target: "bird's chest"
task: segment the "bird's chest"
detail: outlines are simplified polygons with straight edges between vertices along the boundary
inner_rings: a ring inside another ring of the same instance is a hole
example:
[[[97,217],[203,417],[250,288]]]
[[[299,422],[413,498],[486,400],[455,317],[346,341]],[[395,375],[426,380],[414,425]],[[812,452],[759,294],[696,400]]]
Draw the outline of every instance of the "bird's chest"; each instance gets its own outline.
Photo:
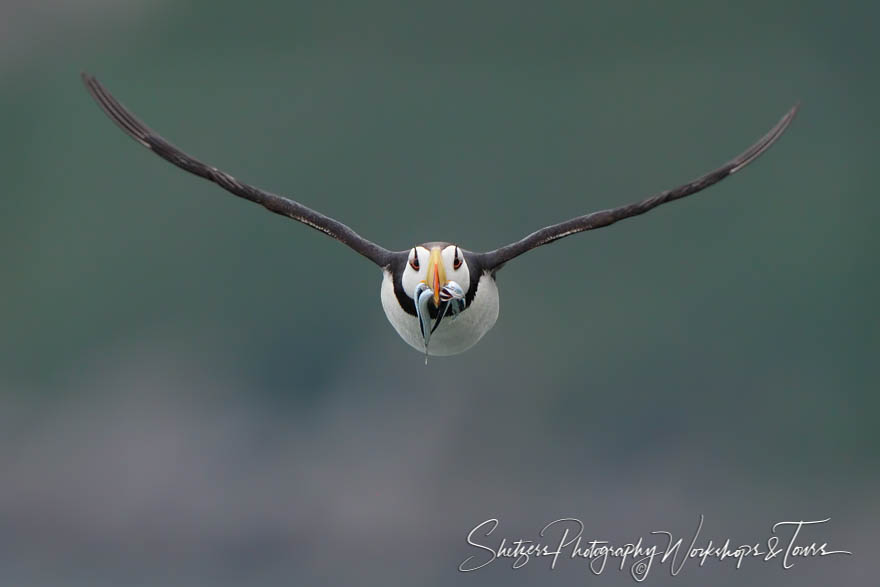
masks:
[[[499,300],[497,286],[494,279],[489,274],[483,274],[477,282],[477,290],[470,304],[455,317],[447,316],[432,335],[429,345],[429,354],[439,356],[458,354],[468,349],[481,339],[496,322],[499,311]],[[404,341],[421,352],[425,351],[424,340],[421,331],[418,318],[403,309],[395,292],[392,274],[385,270],[381,287],[381,303],[389,321]]]

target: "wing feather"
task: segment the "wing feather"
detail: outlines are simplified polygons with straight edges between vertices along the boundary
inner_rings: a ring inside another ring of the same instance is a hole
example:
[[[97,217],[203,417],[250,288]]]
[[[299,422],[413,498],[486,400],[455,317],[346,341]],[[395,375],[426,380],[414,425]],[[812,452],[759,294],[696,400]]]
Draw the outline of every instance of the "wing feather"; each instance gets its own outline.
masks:
[[[290,199],[282,197],[240,181],[229,174],[190,156],[167,141],[140,121],[110,94],[108,90],[93,76],[83,72],[82,79],[88,91],[108,117],[132,138],[161,157],[184,170],[211,181],[233,194],[261,205],[273,212],[301,222],[336,239],[380,266],[388,266],[394,253],[362,237],[346,225]]]
[[[572,234],[604,227],[624,219],[642,214],[658,206],[702,191],[745,167],[757,158],[776,142],[789,126],[799,109],[799,104],[795,104],[780,120],[773,128],[745,151],[720,167],[676,188],[664,191],[638,202],[616,208],[598,211],[543,228],[532,233],[520,240],[495,250],[478,255],[482,266],[489,270],[498,270],[506,262],[528,251]]]

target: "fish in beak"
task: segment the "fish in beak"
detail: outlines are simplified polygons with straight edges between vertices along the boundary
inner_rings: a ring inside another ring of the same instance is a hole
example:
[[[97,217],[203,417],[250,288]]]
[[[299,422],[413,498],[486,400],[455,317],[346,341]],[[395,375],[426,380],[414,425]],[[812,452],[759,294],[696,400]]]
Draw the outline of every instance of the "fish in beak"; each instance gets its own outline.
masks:
[[[428,346],[432,335],[446,315],[451,312],[453,319],[464,309],[465,304],[463,291],[460,285],[453,281],[449,281],[446,285],[441,288],[438,296],[425,282],[420,282],[414,291],[414,295],[417,317],[425,346],[425,361],[427,365],[428,351]],[[432,319],[430,306],[436,298],[441,300],[436,311],[436,317]]]
[[[428,345],[432,334],[438,327],[446,315],[451,311],[455,318],[464,307],[464,292],[460,285],[453,281],[447,281],[441,254],[442,250],[438,246],[431,249],[428,265],[426,279],[418,284],[413,294],[419,326],[425,345],[426,364],[428,353]],[[431,317],[431,304],[433,304],[435,317]]]

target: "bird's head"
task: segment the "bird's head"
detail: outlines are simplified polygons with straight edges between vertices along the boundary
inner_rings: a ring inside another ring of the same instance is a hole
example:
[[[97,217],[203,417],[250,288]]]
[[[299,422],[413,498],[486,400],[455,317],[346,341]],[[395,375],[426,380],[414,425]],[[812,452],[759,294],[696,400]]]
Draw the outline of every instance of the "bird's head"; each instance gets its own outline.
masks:
[[[470,270],[463,251],[455,244],[434,242],[416,246],[409,253],[401,278],[401,287],[413,301],[416,315],[424,342],[427,362],[428,346],[432,333],[439,327],[445,316],[451,312],[456,317],[465,307],[465,295],[470,286]]]
[[[415,291],[423,283],[431,292],[431,301],[435,309],[440,307],[441,303],[455,297],[464,296],[470,286],[470,272],[463,252],[457,245],[439,242],[433,242],[416,246],[411,249],[401,278],[403,290],[418,303]]]

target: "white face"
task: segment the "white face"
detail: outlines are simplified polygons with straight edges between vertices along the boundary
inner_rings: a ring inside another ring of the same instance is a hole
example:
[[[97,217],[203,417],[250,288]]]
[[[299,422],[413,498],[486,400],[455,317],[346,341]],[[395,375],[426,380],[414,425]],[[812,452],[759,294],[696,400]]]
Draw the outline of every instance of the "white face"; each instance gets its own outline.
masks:
[[[441,288],[449,281],[455,281],[462,289],[464,293],[468,292],[470,281],[469,270],[463,254],[459,247],[453,245],[449,245],[444,248],[436,247],[440,252],[440,261],[443,265],[440,274],[446,279],[440,284]],[[427,280],[432,251],[422,246],[417,246],[410,251],[407,264],[404,270],[402,278],[402,286],[407,295],[412,297],[416,287],[419,283]],[[428,284],[432,289],[434,284]]]

